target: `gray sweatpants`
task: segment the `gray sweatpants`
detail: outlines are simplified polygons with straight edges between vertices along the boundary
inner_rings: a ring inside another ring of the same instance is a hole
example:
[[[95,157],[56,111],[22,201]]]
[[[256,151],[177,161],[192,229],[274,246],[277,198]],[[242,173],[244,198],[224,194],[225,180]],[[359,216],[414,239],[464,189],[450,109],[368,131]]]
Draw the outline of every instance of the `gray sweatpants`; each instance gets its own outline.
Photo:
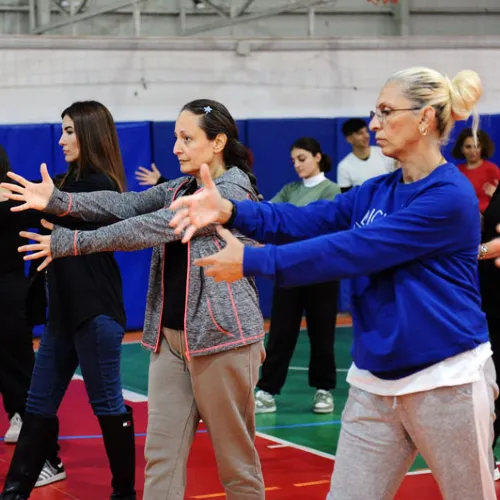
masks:
[[[218,353],[194,357],[187,364],[184,358],[184,337],[182,331],[163,329],[167,340],[162,339],[160,352],[151,354],[148,389],[148,424],[145,448],[146,468],[143,500],[183,500],[186,484],[186,468],[190,449],[201,417],[209,432],[217,463],[219,478],[229,500],[264,500],[265,492],[260,461],[254,445],[255,433],[255,410],[254,391],[258,378],[259,368],[265,356],[263,342],[257,343]]]
[[[498,394],[493,363],[490,358],[485,365],[481,379],[475,383],[443,388],[395,397],[380,396],[352,387],[342,416],[342,425],[328,500],[392,500],[418,451],[427,462],[438,483],[445,500],[496,500],[492,469],[493,465],[491,447],[495,415],[494,410],[494,401]]]

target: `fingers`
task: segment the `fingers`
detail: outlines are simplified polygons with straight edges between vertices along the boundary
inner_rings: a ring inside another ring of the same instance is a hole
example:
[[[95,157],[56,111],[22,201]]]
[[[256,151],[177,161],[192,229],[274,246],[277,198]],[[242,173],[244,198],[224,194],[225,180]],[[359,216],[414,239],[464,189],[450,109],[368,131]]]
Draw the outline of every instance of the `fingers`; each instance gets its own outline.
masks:
[[[136,175],[146,174],[146,175],[150,172],[145,167],[141,166],[139,166],[135,173],[136,173]]]
[[[15,193],[24,193],[25,189],[24,187],[16,184],[6,183],[5,182],[0,185],[3,188],[7,189],[12,192]],[[7,173],[10,174],[11,172]]]
[[[171,228],[172,227],[178,227],[184,220],[189,218],[189,210],[186,208],[180,208],[175,214],[172,218],[169,224]]]
[[[170,210],[173,211],[183,208],[188,208],[191,206],[193,198],[196,195],[188,195],[190,196],[181,197],[173,201],[169,207]]]
[[[21,253],[39,251],[47,251],[47,244],[43,243],[37,243],[35,244],[29,244],[18,247],[18,252]]]
[[[48,172],[48,169],[46,164],[44,163],[42,163],[40,169],[41,176],[42,178],[42,182],[47,182],[52,183],[52,180]]]
[[[42,250],[35,253],[29,254],[23,257],[23,260],[27,261],[36,260],[43,257],[47,257],[51,254],[50,253],[47,249],[43,250]]]
[[[194,262],[194,264],[200,267],[203,267],[212,266],[217,263],[218,259],[216,254],[213,255],[204,257],[196,259]]]
[[[54,224],[47,221],[48,220],[43,219],[42,218],[41,223],[43,227],[52,231],[54,228]]]
[[[37,269],[38,273],[39,272],[46,268],[52,261],[53,260],[52,257],[47,257]]]
[[[220,236],[227,242],[225,243],[230,243],[236,239],[234,235],[228,229],[224,228],[221,226],[217,226],[217,231]]]
[[[23,186],[26,186],[30,183],[25,178],[11,171],[9,171],[8,173],[7,171],[7,176]]]
[[[24,231],[22,231],[19,233],[21,237],[40,242],[43,241],[44,235],[41,235],[37,233],[30,232]]]
[[[209,168],[207,164],[203,164],[200,169],[200,176],[203,184],[205,188],[210,189],[215,189],[215,184],[210,174],[210,172]]]
[[[25,203],[19,206],[11,207],[11,211],[14,212],[19,212],[24,211],[30,209],[30,205],[27,203]],[[22,201],[24,200],[20,200],[18,201]]]
[[[158,174],[160,174],[160,173],[155,164],[156,163],[152,163],[151,166],[152,171]]]
[[[196,228],[195,227],[191,225],[186,230],[182,239],[182,243],[186,243],[189,242],[195,233],[196,232]]]

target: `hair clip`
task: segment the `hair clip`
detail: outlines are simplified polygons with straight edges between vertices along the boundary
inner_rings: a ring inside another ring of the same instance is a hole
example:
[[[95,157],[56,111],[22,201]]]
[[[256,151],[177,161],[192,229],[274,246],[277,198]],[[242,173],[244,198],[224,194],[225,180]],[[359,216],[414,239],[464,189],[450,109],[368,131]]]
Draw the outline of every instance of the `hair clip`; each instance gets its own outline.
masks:
[[[206,106],[202,109],[204,109],[205,114],[208,114],[213,110],[212,107],[208,106]]]

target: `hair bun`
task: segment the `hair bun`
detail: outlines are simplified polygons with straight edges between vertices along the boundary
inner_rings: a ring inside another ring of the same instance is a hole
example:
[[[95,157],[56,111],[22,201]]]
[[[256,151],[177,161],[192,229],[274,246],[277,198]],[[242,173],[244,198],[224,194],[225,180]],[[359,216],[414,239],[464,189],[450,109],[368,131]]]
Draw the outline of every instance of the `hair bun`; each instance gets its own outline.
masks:
[[[450,91],[451,109],[451,116],[456,121],[463,120],[467,120],[473,112],[474,108],[482,94],[482,83],[478,74],[472,70],[462,70],[450,81],[448,81]]]

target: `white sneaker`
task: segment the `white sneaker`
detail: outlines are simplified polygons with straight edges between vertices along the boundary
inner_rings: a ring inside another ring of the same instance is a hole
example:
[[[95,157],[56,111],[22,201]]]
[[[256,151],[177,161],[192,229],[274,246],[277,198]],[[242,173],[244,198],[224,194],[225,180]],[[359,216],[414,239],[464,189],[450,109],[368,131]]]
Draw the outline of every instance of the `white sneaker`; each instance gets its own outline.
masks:
[[[313,413],[324,414],[332,413],[334,410],[334,404],[333,395],[329,391],[318,389],[314,397],[313,404]]]
[[[63,463],[61,462],[57,465],[51,464],[49,460],[46,460],[37,480],[35,487],[39,487],[48,485],[58,481],[61,481],[67,478],[65,471]]]
[[[277,409],[275,400],[273,395],[262,390],[258,390],[255,395],[255,413],[258,414],[271,413],[275,413]]]
[[[22,426],[22,420],[19,414],[15,413],[13,417],[10,420],[10,425],[4,437],[4,442],[13,444],[17,443]]]

